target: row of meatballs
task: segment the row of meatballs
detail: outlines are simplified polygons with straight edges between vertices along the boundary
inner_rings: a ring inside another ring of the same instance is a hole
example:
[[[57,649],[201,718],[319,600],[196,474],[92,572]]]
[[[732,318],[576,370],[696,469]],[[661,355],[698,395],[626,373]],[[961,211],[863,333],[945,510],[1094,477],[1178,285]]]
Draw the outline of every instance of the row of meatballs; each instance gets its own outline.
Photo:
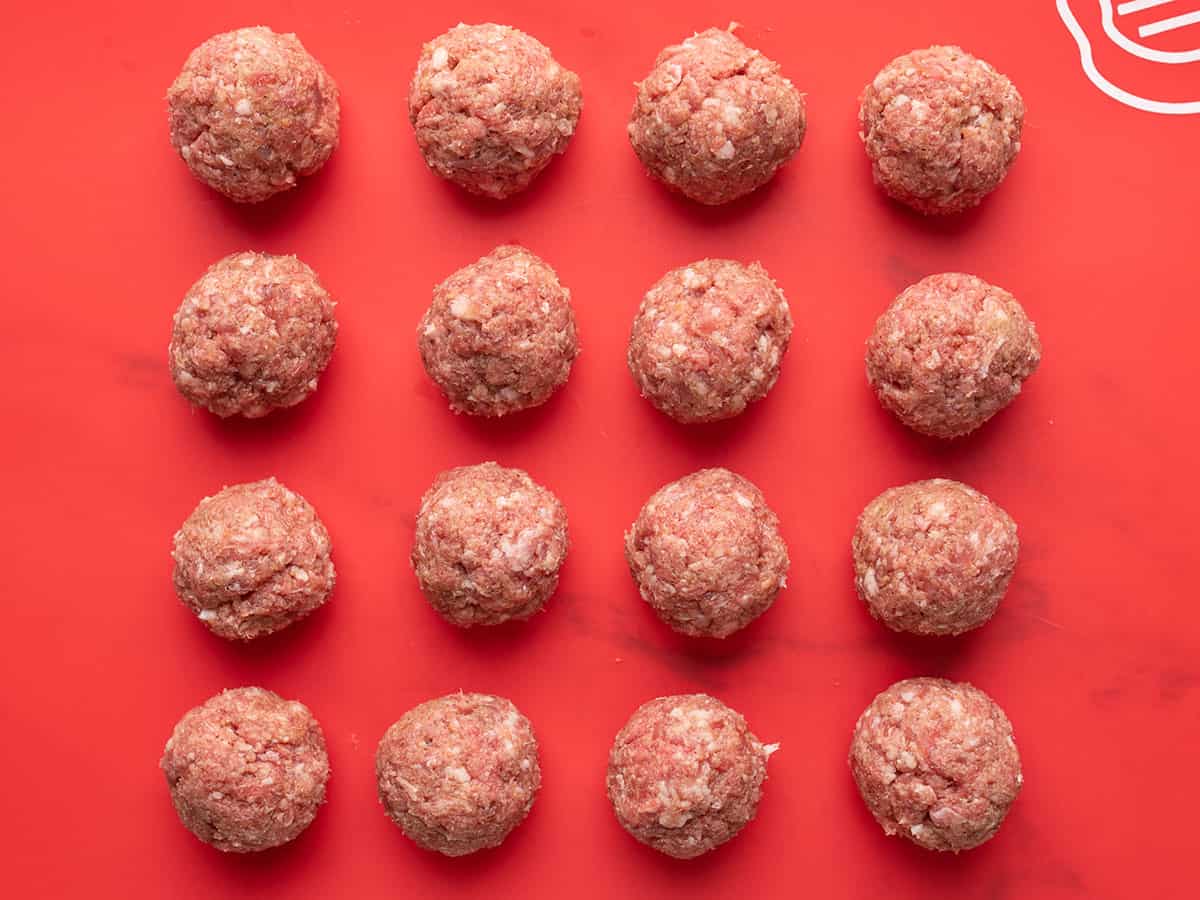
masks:
[[[217,35],[194,49],[167,94],[171,143],[197,177],[236,202],[257,202],[295,186],[298,177],[318,171],[338,144],[340,106],[337,84],[294,36],[255,26]],[[458,25],[423,46],[409,89],[408,114],[421,152],[433,172],[473,193],[502,200],[525,189],[556,155],[565,152],[583,108],[579,76],[559,64],[543,43],[518,29],[498,24]],[[744,43],[730,30],[710,28],[662,51],[637,91],[627,130],[634,151],[653,177],[696,202],[712,205],[731,202],[763,186],[799,149],[807,129],[804,97],[772,61]],[[878,184],[894,198],[925,214],[956,213],[976,205],[1003,180],[1021,147],[1024,103],[1011,82],[987,63],[954,46],[934,46],[900,56],[884,67],[862,92],[858,126]]]
[[[1012,579],[1020,550],[1016,524],[1001,507],[974,489],[955,481],[936,479],[889,489],[873,500],[860,515],[852,543],[856,590],[872,615],[893,630],[924,635],[955,635],[982,626],[995,612]],[[725,638],[766,613],[786,584],[789,556],[776,516],[755,484],[724,468],[703,469],[661,488],[645,504],[625,536],[625,557],[641,596],[668,627],[688,636]],[[526,619],[543,609],[555,591],[568,549],[567,515],[558,498],[523,471],[488,463],[443,471],[423,498],[416,521],[411,562],[424,597],[446,621],[463,628]],[[273,479],[231,486],[201,501],[174,537],[174,584],[180,600],[214,633],[230,640],[250,640],[276,632],[309,615],[327,601],[336,582],[329,535],[310,503]]]
[[[218,261],[189,289],[175,315],[168,354],[172,379],[186,399],[221,416],[257,417],[297,404],[313,392],[333,352],[338,327],[332,299],[310,267],[294,257],[242,252]],[[877,321],[866,345],[866,375],[883,405],[914,430],[943,439],[968,434],[1010,403],[1041,361],[1041,345],[1036,328],[1012,293],[962,272],[930,275],[903,291]],[[668,272],[647,292],[634,319],[627,352],[628,367],[640,392],[659,410],[681,423],[711,422],[736,416],[769,392],[778,379],[793,330],[793,318],[783,292],[760,264],[705,258]],[[418,327],[417,345],[426,370],[456,412],[485,417],[503,416],[543,404],[566,382],[580,348],[569,292],[550,265],[523,247],[502,246],[440,282]]]
[[[988,694],[968,684],[918,677],[896,683],[875,697],[856,723],[848,761],[864,803],[888,835],[898,834],[927,849],[958,851],[978,846],[995,835],[1022,786],[1021,764],[1009,720]],[[201,840],[225,852],[263,851],[293,840],[311,824],[324,800],[330,771],[323,732],[308,707],[256,686],[224,691],[181,717],[167,743],[160,764],[181,822]],[[529,721],[507,698],[462,692],[421,703],[387,729],[376,751],[377,794],[388,816],[420,847],[453,857],[497,846],[528,816],[541,785],[538,742]],[[616,736],[609,757],[605,786],[618,822],[637,840],[671,857],[694,859],[732,839],[756,816],[769,759],[780,744],[760,742],[739,713],[705,693],[657,697],[638,708]]]

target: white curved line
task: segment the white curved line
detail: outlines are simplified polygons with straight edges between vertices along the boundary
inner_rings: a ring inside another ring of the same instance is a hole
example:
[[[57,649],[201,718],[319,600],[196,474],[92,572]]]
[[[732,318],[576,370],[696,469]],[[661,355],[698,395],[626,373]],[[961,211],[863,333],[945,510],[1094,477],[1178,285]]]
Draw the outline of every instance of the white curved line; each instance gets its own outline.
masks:
[[[1135,13],[1172,2],[1174,0],[1131,0],[1131,2],[1126,2],[1122,3],[1117,6],[1117,14],[1122,16]]]
[[[1112,0],[1100,0],[1100,4],[1104,30],[1112,41],[1131,54],[1150,61],[1171,64],[1179,64],[1200,61],[1200,48],[1186,51],[1163,51],[1143,46],[1124,35],[1115,25]],[[1064,4],[1063,0],[1059,0],[1058,4],[1061,14]]]
[[[1144,25],[1139,28],[1139,36],[1144,38],[1200,23],[1200,11],[1193,12],[1180,15]]]
[[[1200,114],[1200,101],[1179,102],[1157,101],[1140,97],[1118,87],[1102,75],[1096,68],[1090,42],[1070,8],[1068,0],[1056,0],[1056,5],[1061,18],[1078,45],[1083,69],[1090,81],[1105,94],[1123,104],[1148,112],[1170,115]],[[1107,0],[1100,0],[1105,4]]]

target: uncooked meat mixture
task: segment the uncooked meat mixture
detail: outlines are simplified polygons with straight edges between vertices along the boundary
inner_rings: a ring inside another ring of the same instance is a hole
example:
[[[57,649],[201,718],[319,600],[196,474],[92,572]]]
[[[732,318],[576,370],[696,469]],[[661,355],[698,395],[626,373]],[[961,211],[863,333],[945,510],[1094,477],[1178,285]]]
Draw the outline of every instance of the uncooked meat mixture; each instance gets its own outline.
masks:
[[[379,797],[389,817],[419,846],[450,856],[459,856],[498,846],[529,814],[541,784],[537,741],[530,723],[508,699],[484,694],[458,693],[428,701],[410,710],[387,730],[377,749],[376,764]]]
[[[565,152],[583,110],[579,76],[557,63],[546,46],[530,35],[509,26],[490,24],[458,25],[424,45],[409,90],[409,115],[421,153],[433,172],[473,193],[501,200],[526,189],[556,155]]]
[[[201,501],[174,537],[174,582],[179,598],[213,633],[228,639],[249,640],[273,633],[309,615],[327,600],[336,582],[329,535],[312,506],[303,498],[273,479],[230,486]]]
[[[565,560],[568,544],[566,513],[560,501],[525,472],[491,462],[443,471],[423,498],[417,518],[411,561],[421,589],[435,610],[448,621],[458,626],[489,625],[527,618],[542,609],[557,587],[559,570]]]
[[[201,840],[221,850],[241,853],[265,850],[292,841],[311,824],[324,800],[329,768],[324,737],[318,723],[306,706],[256,686],[224,691],[182,716],[166,744],[160,764],[181,822]]]
[[[638,157],[654,177],[693,200],[708,205],[723,204],[747,195],[770,181],[778,169],[796,153],[806,132],[805,100],[789,80],[781,75],[779,65],[746,45],[730,30],[710,28],[662,51],[649,75],[637,85],[637,95],[628,126],[629,138]]]
[[[217,34],[193,50],[167,94],[171,142],[195,176],[229,198],[239,202],[258,202],[295,186],[299,176],[312,175],[322,167],[338,144],[339,130],[339,95],[337,85],[317,60],[311,56],[294,34],[278,34],[263,26]]]
[[[616,736],[609,758],[606,789],[619,823],[637,840],[669,856],[688,860],[710,851],[733,838],[754,818],[761,796],[768,757],[779,748],[777,744],[762,745],[741,715],[707,694],[659,697],[640,706]]]

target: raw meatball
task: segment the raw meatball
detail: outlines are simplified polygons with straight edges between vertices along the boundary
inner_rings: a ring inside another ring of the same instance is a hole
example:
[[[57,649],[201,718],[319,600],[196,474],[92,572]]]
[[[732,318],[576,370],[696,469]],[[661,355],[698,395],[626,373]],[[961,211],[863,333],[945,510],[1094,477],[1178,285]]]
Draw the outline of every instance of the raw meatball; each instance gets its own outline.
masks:
[[[689,859],[702,855],[734,837],[756,815],[769,756],[778,749],[778,744],[762,745],[740,714],[705,693],[656,698],[640,706],[617,735],[610,753],[606,785],[618,821],[636,840],[674,858]]]
[[[533,37],[514,28],[498,24],[458,25],[424,45],[409,92],[409,117],[425,161],[435,173],[472,193],[502,200],[525,189],[553,158],[566,150],[581,113],[582,99],[579,76],[556,63],[548,48]]]
[[[858,720],[850,751],[849,764],[865,804],[888,835],[899,834],[926,849],[958,851],[975,847],[994,837],[1023,784],[1020,761],[1009,720],[991,697],[971,685],[934,678],[915,678],[897,682],[875,698]]]
[[[272,478],[262,481],[231,486],[201,501],[174,537],[174,584],[180,600],[214,633],[226,639],[249,640],[273,633],[309,615],[326,601],[336,584],[328,533],[310,503]]]
[[[318,61],[309,54],[294,34],[278,34],[262,26],[215,35],[192,52],[167,94],[171,143],[197,178],[237,202],[258,202],[295,186],[297,177],[316,173],[338,145],[339,95],[337,86]]]
[[[427,372],[445,395],[454,411],[483,416],[499,416],[540,405],[565,383],[579,350],[569,291],[560,284],[554,270],[537,256],[517,246],[503,246],[451,275],[434,290],[433,301],[418,327],[418,347]]]
[[[423,499],[417,518],[411,561],[422,591],[434,609],[450,623],[463,627],[490,625],[528,618],[540,610],[555,591],[568,546],[567,517],[561,501],[522,470],[489,463],[457,468],[441,473]]]
[[[733,260],[705,259],[669,272],[647,292],[635,317],[627,355],[628,366],[643,396],[665,414],[682,423],[710,422],[734,417],[768,393],[778,378],[782,358],[788,347],[793,324],[786,298],[759,262],[746,266]]]
[[[637,95],[627,131],[636,154],[654,177],[693,200],[708,205],[724,204],[743,196],[766,184],[800,147],[806,128],[804,100],[790,81],[779,74],[780,65],[749,48],[730,31],[711,28],[661,52],[647,78],[637,85]]]
[[[983,625],[992,617],[1011,580],[1018,556],[1017,526],[1007,513],[984,495],[961,483],[937,478],[889,489],[874,499],[860,516],[852,544],[857,591],[873,616],[895,631],[929,635],[956,635]]]
[[[388,729],[377,748],[376,765],[379,797],[389,817],[420,847],[454,857],[498,846],[529,814],[541,783],[537,741],[530,723],[508,699],[484,694],[458,693],[425,702],[409,711]]]
[[[175,315],[169,350],[170,371],[177,388],[191,402],[225,418],[236,414],[253,419],[299,403],[312,393],[333,352],[338,328],[334,313],[335,304],[311,269],[295,257],[242,251],[219,260],[189,289]]]
[[[789,560],[786,546],[778,530],[778,520],[756,485],[721,467],[698,471],[662,488],[648,500],[625,537],[626,559],[642,597],[666,624],[685,635],[724,638],[744,627],[768,609],[785,584]]]
[[[1024,111],[1023,99],[1009,80],[985,62],[954,46],[936,46],[903,55],[889,63],[863,91],[859,116],[860,135],[873,166],[874,179],[888,195],[924,214],[953,214],[975,206],[1004,179],[1019,150]]]
[[[175,727],[160,761],[179,819],[199,839],[223,851],[248,852],[265,850],[292,841],[311,824],[324,800],[329,768],[324,737],[318,722],[304,705],[257,686],[224,691],[186,713]]]
[[[867,342],[866,361],[867,377],[883,405],[916,432],[941,439],[961,436],[975,430],[1019,395],[1022,383],[1039,367],[1042,346],[1035,328],[1016,299],[1006,291],[972,275],[949,273],[930,276],[904,290],[877,322]]]

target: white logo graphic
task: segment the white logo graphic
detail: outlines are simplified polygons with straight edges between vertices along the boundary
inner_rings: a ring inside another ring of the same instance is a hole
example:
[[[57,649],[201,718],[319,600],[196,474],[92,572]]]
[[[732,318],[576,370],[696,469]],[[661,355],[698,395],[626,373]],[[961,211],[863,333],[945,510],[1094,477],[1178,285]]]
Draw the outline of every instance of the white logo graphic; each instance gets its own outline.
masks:
[[[1193,28],[1197,43],[1197,49],[1178,51],[1159,50],[1133,40],[1117,28],[1114,16],[1129,16],[1159,7],[1173,7],[1163,10],[1163,18],[1140,25],[1136,31],[1142,40],[1162,34],[1173,33],[1192,26],[1200,26],[1200,9],[1185,10],[1187,6],[1195,7],[1196,0],[1181,2],[1174,0],[1130,0],[1118,4],[1115,9],[1112,0],[1099,0],[1104,33],[1114,44],[1133,56],[1155,63],[1172,65],[1200,62],[1200,27]],[[1083,68],[1091,82],[1107,95],[1126,105],[1149,112],[1171,115],[1200,114],[1200,100],[1179,102],[1148,99],[1134,94],[1114,84],[1097,69],[1090,40],[1072,11],[1070,0],[1056,0],[1060,17],[1078,44]]]

